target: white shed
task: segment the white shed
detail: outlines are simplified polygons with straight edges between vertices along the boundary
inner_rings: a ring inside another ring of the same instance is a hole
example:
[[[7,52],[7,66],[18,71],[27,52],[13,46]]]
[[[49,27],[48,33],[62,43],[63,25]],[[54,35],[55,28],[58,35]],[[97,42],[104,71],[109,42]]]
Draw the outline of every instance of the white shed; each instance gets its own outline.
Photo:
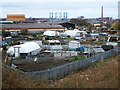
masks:
[[[43,35],[48,36],[59,36],[59,32],[55,31],[45,31],[43,34]]]
[[[76,49],[80,47],[80,42],[76,41],[70,41],[69,44],[69,49]]]
[[[7,51],[8,54],[13,55],[16,57],[23,56],[24,57],[32,55],[34,55],[38,54],[41,49],[39,45],[37,43],[33,42],[26,42],[26,43],[18,45],[11,46]]]
[[[63,49],[61,44],[59,40],[48,40],[49,45],[51,50],[54,51],[58,51]]]
[[[69,30],[64,32],[64,33],[66,36],[75,37],[81,37],[81,34],[84,35],[88,33],[85,31],[81,31],[77,29],[73,29],[75,30]]]

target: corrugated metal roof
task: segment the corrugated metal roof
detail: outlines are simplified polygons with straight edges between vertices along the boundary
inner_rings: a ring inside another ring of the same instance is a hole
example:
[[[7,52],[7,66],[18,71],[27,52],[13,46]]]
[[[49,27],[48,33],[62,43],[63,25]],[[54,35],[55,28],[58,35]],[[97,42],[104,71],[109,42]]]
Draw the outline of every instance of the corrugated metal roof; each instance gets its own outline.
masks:
[[[30,24],[26,23],[28,24],[0,24],[0,28],[5,29],[19,29],[17,28],[22,29],[26,29],[24,28],[28,29],[32,28],[33,29],[46,28],[59,28],[57,29],[61,28],[65,28],[64,27],[60,25],[56,25],[43,23],[28,23]]]

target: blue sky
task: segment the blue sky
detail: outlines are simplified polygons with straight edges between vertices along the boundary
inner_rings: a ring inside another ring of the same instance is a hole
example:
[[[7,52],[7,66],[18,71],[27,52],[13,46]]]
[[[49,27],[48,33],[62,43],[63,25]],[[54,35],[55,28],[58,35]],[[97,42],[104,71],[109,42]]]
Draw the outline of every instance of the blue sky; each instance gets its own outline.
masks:
[[[8,13],[9,14],[25,14],[26,17],[39,17],[44,18],[49,17],[49,12],[55,12],[53,13],[57,12],[60,13],[60,12],[64,13],[62,12],[67,12],[68,14],[68,18],[74,18],[80,16],[85,16],[87,18],[93,18],[100,17],[101,13],[101,8],[103,5],[104,9],[104,16],[107,17],[107,16],[110,17],[117,18],[118,16],[118,1],[120,0],[111,0],[111,1],[106,0],[100,1],[102,0],[91,0],[89,3],[88,0],[77,0],[73,2],[73,0],[65,0],[67,1],[63,0],[58,1],[52,0],[31,0],[27,1],[29,0],[19,1],[20,2],[13,0],[3,0],[1,1],[0,2],[1,2],[1,6],[0,10],[1,12],[0,17],[6,17]]]

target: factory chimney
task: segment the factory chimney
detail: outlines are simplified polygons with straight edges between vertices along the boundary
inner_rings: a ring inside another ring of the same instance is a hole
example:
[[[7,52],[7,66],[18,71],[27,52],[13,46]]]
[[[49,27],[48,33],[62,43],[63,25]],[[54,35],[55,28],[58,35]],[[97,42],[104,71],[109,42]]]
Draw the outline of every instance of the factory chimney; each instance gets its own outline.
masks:
[[[103,21],[103,7],[102,5],[101,12],[101,21]]]

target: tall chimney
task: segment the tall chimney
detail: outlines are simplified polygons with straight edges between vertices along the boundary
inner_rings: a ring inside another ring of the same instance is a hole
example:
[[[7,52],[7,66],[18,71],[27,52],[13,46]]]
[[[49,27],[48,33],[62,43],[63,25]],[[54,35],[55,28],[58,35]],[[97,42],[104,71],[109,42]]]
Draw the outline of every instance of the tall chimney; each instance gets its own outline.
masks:
[[[103,7],[102,5],[101,12],[101,20],[103,20]]]
[[[52,14],[52,18],[51,16],[53,22],[53,12],[50,14]]]
[[[65,21],[65,12],[63,12],[63,18]]]
[[[66,20],[67,18],[67,11],[66,13]]]
[[[49,19],[51,19],[51,11],[49,14]]]
[[[62,13],[60,11],[59,15],[59,19],[62,19]]]
[[[57,11],[55,14],[55,19],[57,19]]]

